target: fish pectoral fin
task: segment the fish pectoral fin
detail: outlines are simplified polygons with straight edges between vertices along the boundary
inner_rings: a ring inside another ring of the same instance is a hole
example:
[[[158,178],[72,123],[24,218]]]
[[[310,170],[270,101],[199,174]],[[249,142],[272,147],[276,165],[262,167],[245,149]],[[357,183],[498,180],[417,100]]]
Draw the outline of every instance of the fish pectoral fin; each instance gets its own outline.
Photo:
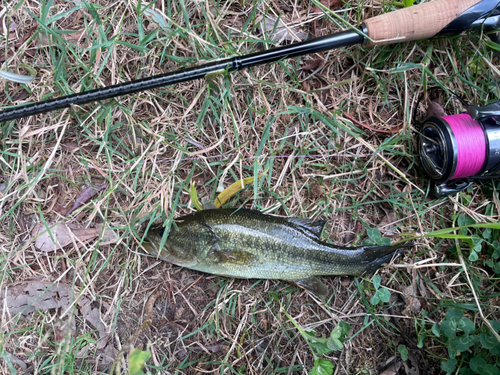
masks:
[[[319,278],[315,276],[293,282],[296,284],[300,287],[320,296],[326,296],[328,293],[328,288]]]
[[[215,263],[220,264],[227,264],[238,265],[242,266],[249,265],[254,261],[254,255],[248,252],[240,250],[217,249],[212,251],[210,255],[213,257],[212,259]]]

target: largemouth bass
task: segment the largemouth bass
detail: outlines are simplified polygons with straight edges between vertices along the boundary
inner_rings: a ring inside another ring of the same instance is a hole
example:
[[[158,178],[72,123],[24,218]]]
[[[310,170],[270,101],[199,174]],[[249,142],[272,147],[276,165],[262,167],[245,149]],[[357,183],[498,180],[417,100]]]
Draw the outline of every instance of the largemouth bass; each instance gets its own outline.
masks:
[[[258,211],[242,209],[215,209],[201,211],[176,219],[166,240],[165,246],[160,249],[161,240],[164,233],[164,228],[149,229],[143,247],[151,254],[161,259],[180,266],[217,275],[242,278],[280,279],[295,283],[317,294],[323,295],[327,293],[326,286],[316,277],[323,275],[351,275],[358,276],[375,271],[397,254],[401,247],[408,247],[412,245],[344,247],[337,246],[321,241],[320,236],[326,221],[295,218],[285,218],[264,214]]]

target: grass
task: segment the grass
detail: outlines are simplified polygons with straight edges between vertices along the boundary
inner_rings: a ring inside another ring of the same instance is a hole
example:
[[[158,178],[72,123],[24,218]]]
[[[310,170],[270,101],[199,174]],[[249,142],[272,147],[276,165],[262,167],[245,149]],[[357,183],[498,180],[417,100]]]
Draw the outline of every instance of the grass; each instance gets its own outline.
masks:
[[[0,256],[2,292],[8,285],[39,280],[67,285],[91,301],[108,333],[103,337],[77,304],[37,310],[25,318],[2,309],[1,364],[3,373],[71,373],[128,372],[131,349],[151,352],[144,371],[168,374],[222,373],[231,374],[305,374],[312,370],[316,354],[287,315],[303,329],[314,329],[318,336],[328,337],[341,320],[351,326],[342,350],[319,356],[334,363],[334,374],[376,374],[392,366],[401,374],[418,368],[421,373],[498,373],[498,343],[487,322],[498,330],[498,229],[471,228],[460,231],[461,239],[433,237],[422,239],[391,267],[379,271],[380,283],[371,274],[363,278],[324,277],[331,293],[324,302],[285,282],[265,280],[234,280],[187,270],[145,256],[140,247],[143,229],[193,211],[188,190],[192,181],[201,200],[213,200],[220,191],[239,179],[265,174],[227,202],[226,207],[248,207],[279,215],[327,219],[324,237],[339,245],[355,245],[378,238],[374,228],[397,241],[402,233],[421,234],[445,228],[499,220],[498,181],[484,181],[455,196],[435,200],[415,152],[416,134],[427,105],[418,98],[435,85],[463,96],[468,102],[483,105],[499,99],[499,76],[485,35],[471,35],[381,47],[357,46],[224,75],[1,124],[1,131]],[[271,48],[277,44],[260,33],[254,20],[260,15],[278,16],[307,34],[317,18],[317,33],[324,35],[395,7],[389,2],[355,0],[325,17],[310,13],[313,3],[244,1],[234,2],[190,2],[163,0],[151,3],[42,1],[38,3],[19,2],[15,7],[4,1],[0,17],[11,33],[0,35],[1,69],[24,74],[35,68],[38,78],[29,86],[3,81],[0,105],[3,109],[23,101],[36,101],[161,73],[228,56]],[[116,232],[119,241],[102,246],[99,239],[71,245],[50,254],[36,250],[31,232],[36,222],[51,224],[60,221],[90,228],[101,222]],[[85,187],[108,186],[65,219],[60,207],[70,208]],[[443,104],[450,115],[464,110],[459,102],[443,92]],[[377,129],[403,129],[391,136],[369,130],[354,123],[345,114]],[[317,58],[323,63],[316,70],[301,69]],[[390,298],[375,304],[370,301],[376,292]]]

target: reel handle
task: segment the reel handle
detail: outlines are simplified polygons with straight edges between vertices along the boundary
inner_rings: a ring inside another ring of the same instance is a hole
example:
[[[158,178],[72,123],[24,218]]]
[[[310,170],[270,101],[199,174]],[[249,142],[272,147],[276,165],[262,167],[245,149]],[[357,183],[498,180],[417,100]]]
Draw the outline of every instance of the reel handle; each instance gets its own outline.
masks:
[[[436,0],[430,2],[406,8],[374,17],[369,19],[364,22],[370,37],[373,41],[373,45],[384,45],[430,38],[435,36],[441,32],[448,25],[468,11],[472,7],[482,2],[492,10],[499,5],[497,0]],[[464,25],[464,30],[471,26],[469,25]]]

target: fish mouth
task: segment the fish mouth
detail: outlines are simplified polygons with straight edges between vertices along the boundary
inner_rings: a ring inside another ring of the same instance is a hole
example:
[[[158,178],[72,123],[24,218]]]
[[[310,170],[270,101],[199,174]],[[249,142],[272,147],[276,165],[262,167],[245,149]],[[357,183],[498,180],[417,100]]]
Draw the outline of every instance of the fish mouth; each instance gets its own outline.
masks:
[[[159,250],[154,242],[150,242],[147,238],[145,239],[144,239],[141,245],[146,251],[148,253],[151,255],[155,256],[155,257],[159,255]]]

